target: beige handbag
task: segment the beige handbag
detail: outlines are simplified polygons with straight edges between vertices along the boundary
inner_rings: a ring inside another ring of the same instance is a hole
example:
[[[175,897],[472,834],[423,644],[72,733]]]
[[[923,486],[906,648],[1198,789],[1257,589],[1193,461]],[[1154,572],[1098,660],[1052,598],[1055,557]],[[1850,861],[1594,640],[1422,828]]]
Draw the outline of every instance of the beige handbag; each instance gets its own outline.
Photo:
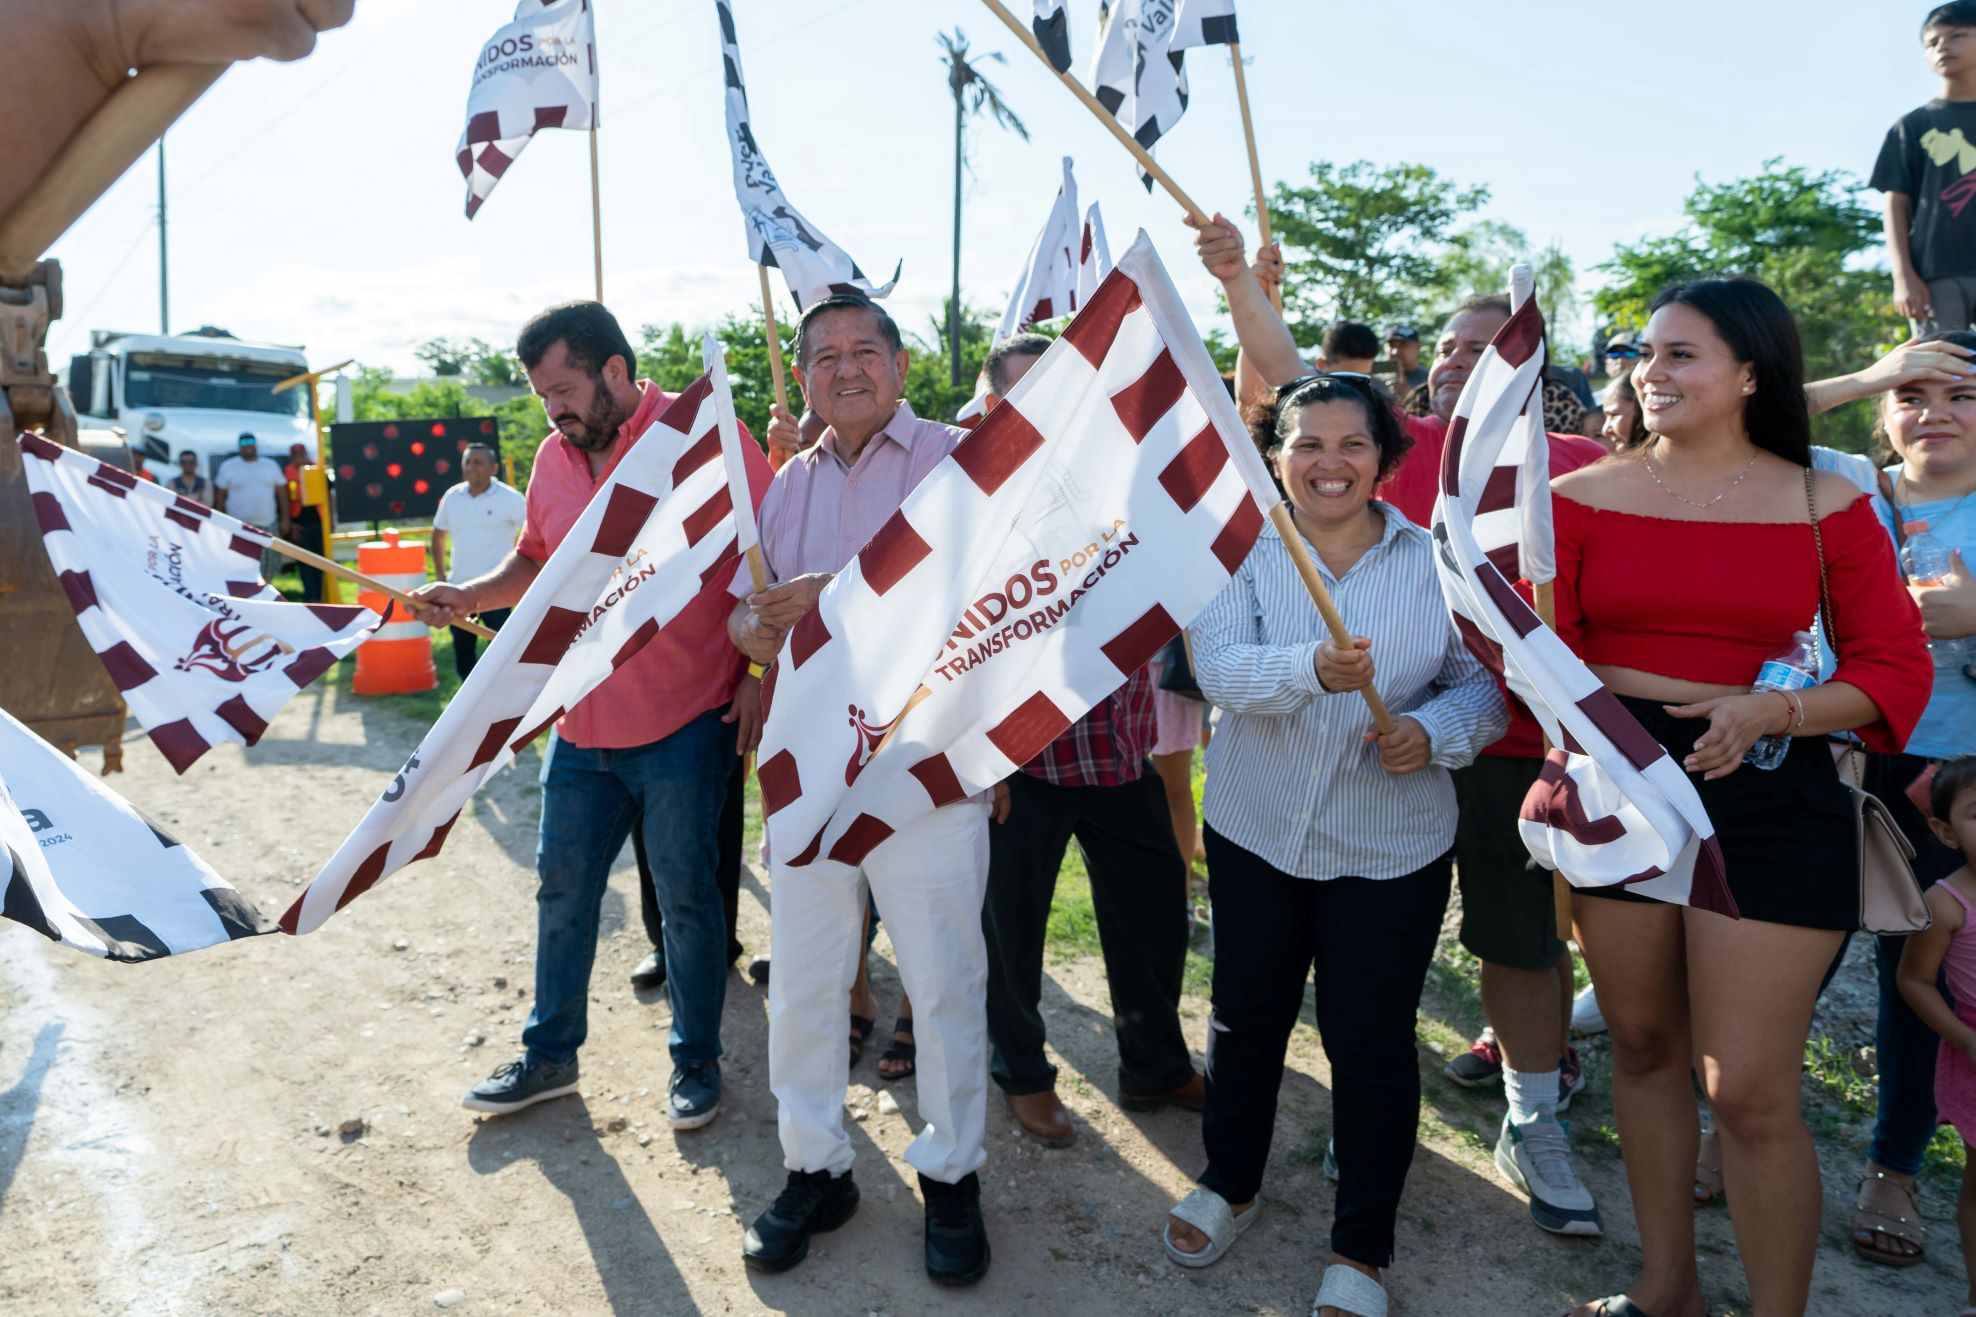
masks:
[[[1915,851],[1899,830],[1885,804],[1863,787],[1865,754],[1854,745],[1839,759],[1838,776],[1852,798],[1860,882],[1859,929],[1872,934],[1904,935],[1926,930],[1933,921],[1911,864]],[[1813,495],[1813,473],[1808,467],[1805,474],[1808,504],[1819,564],[1822,634],[1817,638],[1832,645],[1835,661],[1839,657],[1821,533]]]

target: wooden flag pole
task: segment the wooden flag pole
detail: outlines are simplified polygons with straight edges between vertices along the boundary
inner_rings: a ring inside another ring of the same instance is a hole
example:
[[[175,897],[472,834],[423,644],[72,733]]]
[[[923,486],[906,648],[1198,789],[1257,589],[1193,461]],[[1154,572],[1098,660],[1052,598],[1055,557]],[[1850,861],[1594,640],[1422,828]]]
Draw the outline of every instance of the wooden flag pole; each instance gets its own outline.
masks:
[[[1241,119],[1245,137],[1255,199],[1261,246],[1265,248],[1273,244],[1264,182],[1259,162],[1259,155],[1254,131],[1241,50],[1238,42],[1229,42],[1228,46],[1232,61]],[[1284,308],[1279,284],[1270,286],[1270,298],[1279,315]]]
[[[409,607],[421,603],[408,594],[331,559],[278,538],[271,538],[268,547],[276,553],[293,561],[336,576],[388,597]],[[479,623],[463,619],[450,624],[482,638],[492,640],[495,632]]]
[[[788,399],[784,363],[780,341],[779,328],[774,308],[768,265],[758,263],[758,271],[775,400],[779,407],[788,410]]]
[[[604,301],[601,247],[601,215],[597,129],[593,126],[588,132],[593,218],[593,268],[596,300],[600,303]]]
[[[152,66],[125,80],[88,118],[31,187],[0,220],[0,275],[24,278],[42,255],[228,68],[229,64]]]
[[[1293,520],[1289,502],[1279,502],[1271,510],[1269,516],[1291,556],[1298,573],[1315,603],[1335,645],[1342,649],[1351,648],[1352,639]],[[1375,726],[1382,735],[1394,731],[1396,726],[1379,693],[1370,685],[1360,691],[1373,717]]]
[[[1091,93],[1067,73],[1060,73],[1054,67],[1031,31],[998,0],[983,0],[986,5],[1101,122],[1134,157],[1144,171],[1164,188],[1196,223],[1206,223],[1212,218],[1193,202],[1172,178]]]
[[[1572,888],[1566,876],[1561,871],[1553,873],[1553,896],[1557,935],[1560,939],[1569,938],[1573,929]],[[1545,581],[1532,584],[1534,609],[1545,626],[1555,629],[1555,610],[1554,581]],[[1551,747],[1547,739],[1544,747],[1547,755]]]

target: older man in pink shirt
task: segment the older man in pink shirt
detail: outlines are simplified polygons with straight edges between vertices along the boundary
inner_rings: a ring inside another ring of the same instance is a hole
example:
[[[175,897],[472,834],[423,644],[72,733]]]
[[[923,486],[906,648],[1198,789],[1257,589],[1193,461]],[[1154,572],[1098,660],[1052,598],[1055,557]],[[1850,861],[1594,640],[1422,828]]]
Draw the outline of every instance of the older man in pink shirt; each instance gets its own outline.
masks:
[[[949,1285],[972,1284],[988,1270],[989,1251],[979,1203],[987,1088],[986,953],[980,917],[987,873],[988,801],[976,797],[936,810],[873,848],[860,871],[840,878],[782,867],[771,854],[774,970],[770,983],[770,1074],[788,1177],[784,1192],[747,1232],[743,1257],[758,1270],[782,1271],[803,1260],[813,1234],[846,1222],[859,1201],[842,1114],[848,1079],[845,1003],[864,950],[862,918],[869,889],[887,922],[919,1029],[918,1099],[925,1126],[905,1154],[918,1173],[925,1206],[925,1265],[932,1280]],[[735,644],[758,663],[767,663],[831,579],[965,435],[958,428],[919,419],[901,397],[909,359],[892,318],[864,297],[839,295],[814,303],[804,314],[796,337],[796,370],[809,404],[828,424],[819,441],[782,465],[762,506],[759,523],[771,588],[751,596],[746,579],[729,587],[739,599],[728,622]],[[771,445],[798,445],[795,417],[778,409]],[[850,643],[885,644],[873,635]]]
[[[729,956],[724,905],[717,881],[717,830],[734,756],[753,747],[761,722],[759,686],[728,639],[726,580],[717,578],[641,650],[559,720],[542,768],[543,802],[536,860],[539,881],[535,994],[520,1060],[502,1066],[465,1096],[468,1109],[502,1114],[575,1090],[578,1051],[586,1036],[588,995],[601,903],[610,868],[634,827],[640,830],[663,920],[674,1066],[666,1112],[674,1129],[704,1127],[721,1108],[720,1026]],[[525,528],[515,549],[489,573],[465,582],[421,586],[419,616],[433,624],[517,602],[621,458],[674,398],[634,375],[636,357],[615,318],[597,302],[574,302],[545,311],[523,328],[516,351],[556,430],[539,448],[528,487]],[[770,479],[766,461],[752,441],[742,444],[751,489],[758,502]]]

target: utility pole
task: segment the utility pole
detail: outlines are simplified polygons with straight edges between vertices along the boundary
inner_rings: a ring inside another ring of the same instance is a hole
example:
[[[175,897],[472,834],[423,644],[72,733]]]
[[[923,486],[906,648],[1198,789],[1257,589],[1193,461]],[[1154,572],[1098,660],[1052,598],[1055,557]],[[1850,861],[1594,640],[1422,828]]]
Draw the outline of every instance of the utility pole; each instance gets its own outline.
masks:
[[[159,289],[160,335],[170,335],[169,314],[167,221],[165,142],[162,134],[157,143],[157,214],[159,238]]]
[[[962,384],[960,327],[961,311],[960,273],[964,152],[964,89],[974,76],[971,68],[957,56],[950,69],[949,81],[954,98],[955,121],[954,125],[955,155],[953,219],[953,256],[951,293],[948,311],[948,335],[950,362],[950,383],[956,387]]]

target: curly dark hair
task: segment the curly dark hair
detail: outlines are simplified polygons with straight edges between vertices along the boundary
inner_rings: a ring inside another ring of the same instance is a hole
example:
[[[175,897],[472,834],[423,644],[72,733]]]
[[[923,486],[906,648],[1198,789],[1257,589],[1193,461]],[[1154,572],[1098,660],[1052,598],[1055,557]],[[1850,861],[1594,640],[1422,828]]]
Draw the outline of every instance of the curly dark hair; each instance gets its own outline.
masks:
[[[1359,405],[1367,416],[1367,431],[1379,452],[1378,481],[1386,480],[1413,445],[1413,440],[1392,410],[1374,391],[1370,380],[1348,375],[1318,374],[1294,382],[1252,406],[1247,415],[1251,436],[1281,490],[1273,459],[1285,443],[1303,409],[1314,404],[1344,401]]]

